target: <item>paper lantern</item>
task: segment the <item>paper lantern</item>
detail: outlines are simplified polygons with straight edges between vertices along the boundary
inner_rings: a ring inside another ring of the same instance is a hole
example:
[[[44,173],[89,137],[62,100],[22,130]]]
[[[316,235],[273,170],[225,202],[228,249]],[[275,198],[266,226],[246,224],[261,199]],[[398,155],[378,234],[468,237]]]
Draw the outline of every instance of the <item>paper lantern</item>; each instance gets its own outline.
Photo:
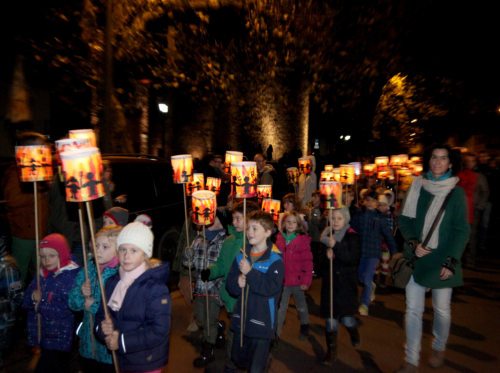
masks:
[[[377,172],[377,178],[380,179],[387,179],[391,176],[391,172],[388,170],[381,170]]]
[[[334,168],[333,170],[334,180],[337,181],[341,181],[340,168]]]
[[[320,181],[335,181],[335,176],[333,171],[322,171],[320,174]]]
[[[410,158],[410,162],[413,163],[422,163],[422,157],[418,156],[413,156]]]
[[[256,197],[257,193],[257,173],[256,162],[248,162],[235,162],[231,164],[231,174],[233,190],[233,193],[236,198],[251,198]]]
[[[267,199],[263,199],[262,204],[262,211],[264,211],[272,215],[273,221],[277,222],[279,218],[279,214],[281,206],[281,202],[282,201],[268,198]]]
[[[389,160],[390,159],[386,156],[380,156],[375,158],[375,164],[378,170],[382,169],[388,166]]]
[[[397,168],[405,166],[408,162],[408,155],[404,154],[401,154],[397,155],[392,155],[390,159],[390,166],[394,168]]]
[[[230,173],[231,164],[234,162],[242,162],[243,160],[243,153],[238,151],[226,151],[225,158],[225,171],[226,173]]]
[[[333,172],[334,166],[330,164],[329,165],[325,165],[324,167],[324,171],[329,172]]]
[[[96,136],[94,130],[90,129],[79,129],[77,130],[70,130],[69,133],[69,138],[72,139],[85,139],[90,143],[90,147],[97,147],[97,143]]]
[[[356,177],[359,177],[361,174],[361,163],[359,162],[350,162],[349,165],[353,165],[355,169],[355,173]]]
[[[15,146],[16,160],[19,172],[20,180],[24,182],[30,182],[51,180],[53,176],[52,158],[50,146],[44,145],[33,145],[29,146]]]
[[[342,208],[342,185],[340,182],[332,181],[324,181],[320,183],[320,192],[325,208],[330,209]]]
[[[193,167],[192,156],[189,154],[184,154],[180,155],[176,155],[171,157],[171,162],[173,170],[173,181],[178,184],[183,183],[187,183],[192,180],[192,175]]]
[[[373,176],[375,172],[376,168],[376,164],[365,164],[363,167],[364,174],[367,176]]]
[[[63,138],[65,139],[56,140],[55,142],[55,146],[58,153],[62,153],[62,152],[79,150],[83,148],[90,147],[92,147],[89,138]]]
[[[340,181],[345,184],[350,185],[354,184],[355,180],[355,169],[353,165],[346,164],[342,164],[340,167]]]
[[[215,222],[216,210],[217,209],[216,196],[214,192],[205,190],[201,190],[193,193],[192,196],[192,220],[195,224],[200,225],[210,225]]]
[[[303,157],[298,159],[298,163],[299,169],[302,174],[307,175],[311,173],[312,169],[312,162],[310,158],[308,157]]]
[[[102,197],[105,193],[102,178],[102,164],[101,155],[98,148],[91,147],[69,152],[64,152],[60,154],[62,163],[63,177],[66,193],[66,200],[69,202],[81,202],[90,201]]]
[[[290,167],[285,171],[287,171],[287,175],[288,183],[291,184],[297,184],[298,182],[299,175],[299,171],[297,167]]]
[[[193,192],[200,190],[204,190],[204,174],[202,173],[194,173],[193,176],[193,181],[191,181],[185,184],[186,186],[186,194],[187,196],[191,196]]]
[[[267,185],[261,184],[263,185],[257,185],[257,197],[261,199],[264,198],[271,198],[272,194],[272,185]]]
[[[209,177],[207,179],[206,185],[206,189],[215,193],[218,195],[220,191],[221,183],[221,178]]]
[[[416,164],[412,165],[412,172],[414,176],[419,176],[423,171],[423,165],[421,164]]]
[[[397,175],[399,175],[401,177],[405,177],[410,176],[412,175],[412,171],[408,168],[407,167],[403,167],[397,170]]]

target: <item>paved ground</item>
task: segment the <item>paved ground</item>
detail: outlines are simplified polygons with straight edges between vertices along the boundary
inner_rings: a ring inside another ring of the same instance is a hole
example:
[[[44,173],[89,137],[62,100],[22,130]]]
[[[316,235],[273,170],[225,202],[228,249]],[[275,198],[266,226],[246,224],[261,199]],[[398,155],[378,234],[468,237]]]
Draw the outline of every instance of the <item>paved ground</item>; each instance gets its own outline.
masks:
[[[273,352],[270,368],[270,373],[301,372],[392,372],[400,366],[403,356],[404,333],[402,328],[404,311],[404,294],[400,291],[389,289],[380,292],[370,310],[370,316],[360,318],[361,345],[356,349],[351,346],[346,331],[342,329],[339,336],[339,358],[333,368],[326,368],[317,363],[319,358],[324,352],[323,320],[317,316],[318,312],[320,280],[315,279],[309,293],[309,301],[311,317],[311,335],[308,341],[298,340],[299,324],[294,307],[290,306],[280,348]],[[486,258],[479,262],[478,270],[465,270],[465,286],[455,291],[452,306],[453,320],[446,359],[446,365],[440,372],[500,372],[500,259]],[[195,372],[203,370],[193,368],[192,361],[197,355],[197,334],[188,334],[185,330],[189,322],[190,311],[178,292],[173,292],[173,323],[170,353],[170,362],[164,372],[172,373]],[[30,353],[24,346],[24,338],[20,333],[16,348],[7,358],[4,372],[20,373],[29,371]],[[433,372],[437,370],[426,367],[425,362],[430,353],[431,333],[431,316],[430,299],[428,299],[424,325],[421,372]],[[217,350],[217,361],[206,372],[222,372],[224,350]]]

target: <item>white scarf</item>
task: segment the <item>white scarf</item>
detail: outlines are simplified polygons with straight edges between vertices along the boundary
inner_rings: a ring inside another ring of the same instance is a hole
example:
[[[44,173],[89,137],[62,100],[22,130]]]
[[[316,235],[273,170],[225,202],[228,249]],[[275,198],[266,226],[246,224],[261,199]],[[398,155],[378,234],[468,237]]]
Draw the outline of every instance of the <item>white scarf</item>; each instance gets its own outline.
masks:
[[[108,306],[114,311],[119,311],[121,307],[126,294],[128,289],[136,279],[144,273],[148,268],[146,261],[139,266],[133,270],[128,272],[124,271],[121,267],[119,270],[120,275],[120,279],[115,288],[108,302]]]
[[[436,181],[425,179],[421,176],[414,178],[405,201],[401,215],[412,218],[416,217],[417,204],[420,193],[422,187],[428,192],[434,196],[425,216],[424,225],[420,239],[420,242],[425,238],[431,227],[437,214],[440,209],[445,198],[448,194],[455,186],[459,180],[457,177],[451,177],[444,180]],[[428,248],[433,249],[437,248],[439,241],[439,228],[444,216],[443,213],[427,245]]]

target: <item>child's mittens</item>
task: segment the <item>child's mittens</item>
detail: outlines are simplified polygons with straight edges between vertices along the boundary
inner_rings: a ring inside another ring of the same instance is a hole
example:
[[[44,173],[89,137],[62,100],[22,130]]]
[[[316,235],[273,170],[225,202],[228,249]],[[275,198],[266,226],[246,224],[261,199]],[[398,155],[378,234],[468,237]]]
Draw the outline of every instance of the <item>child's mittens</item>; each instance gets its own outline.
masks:
[[[245,288],[246,284],[246,276],[244,274],[240,274],[238,278],[238,284],[240,288]]]

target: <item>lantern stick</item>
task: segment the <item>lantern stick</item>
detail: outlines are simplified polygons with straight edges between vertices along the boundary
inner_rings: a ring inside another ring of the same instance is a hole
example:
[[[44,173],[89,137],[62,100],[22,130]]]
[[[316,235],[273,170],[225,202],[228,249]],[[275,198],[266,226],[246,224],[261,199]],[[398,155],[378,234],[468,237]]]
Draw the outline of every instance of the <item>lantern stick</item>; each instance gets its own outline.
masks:
[[[186,190],[184,186],[183,185],[184,204],[185,220],[186,242],[186,246],[185,250],[187,250],[190,248],[189,237],[189,232],[190,224],[188,218],[187,207],[187,203]],[[191,266],[192,264],[190,259],[188,263],[189,284],[190,292],[190,298],[191,302],[193,300],[192,277]],[[189,256],[188,254],[188,258],[192,258]]]
[[[240,319],[240,347],[244,346],[243,345],[244,318],[245,298],[245,293],[246,285],[245,288],[242,288],[241,306]],[[246,259],[247,255],[246,254],[246,198],[244,198],[243,201],[243,217],[244,215],[243,224],[243,246],[242,251],[243,255],[243,259]]]
[[[330,300],[330,322],[332,326],[333,324],[333,255],[329,260],[329,264],[330,286]],[[330,237],[333,237],[333,229],[332,224],[333,216],[333,209],[329,209],[329,213]],[[333,246],[332,249],[333,251]]]
[[[38,205],[37,186],[37,182],[35,181],[33,182],[34,190],[34,200],[35,230],[36,246],[35,244],[36,264],[36,281],[37,291],[41,296],[40,275],[40,244],[38,214]],[[38,344],[41,340],[41,314],[37,312],[37,332]],[[38,308],[38,302],[35,308]]]
[[[87,215],[88,215],[90,236],[91,236],[92,247],[92,251],[94,258],[97,258],[96,247],[96,243],[94,230],[93,219],[93,215],[91,201],[86,201]],[[107,306],[107,302],[102,276],[100,271],[97,266],[97,261],[96,264],[96,269],[97,277],[101,294],[101,301],[106,319],[111,320]],[[114,368],[116,373],[119,373],[119,368],[115,350],[111,351]]]
[[[207,336],[210,336],[209,317],[209,303],[208,284],[208,280],[205,284],[206,305],[206,324]],[[205,264],[206,262],[205,268],[208,268],[208,247],[206,244],[206,242],[205,225],[202,226],[203,238],[203,246],[205,249]]]

